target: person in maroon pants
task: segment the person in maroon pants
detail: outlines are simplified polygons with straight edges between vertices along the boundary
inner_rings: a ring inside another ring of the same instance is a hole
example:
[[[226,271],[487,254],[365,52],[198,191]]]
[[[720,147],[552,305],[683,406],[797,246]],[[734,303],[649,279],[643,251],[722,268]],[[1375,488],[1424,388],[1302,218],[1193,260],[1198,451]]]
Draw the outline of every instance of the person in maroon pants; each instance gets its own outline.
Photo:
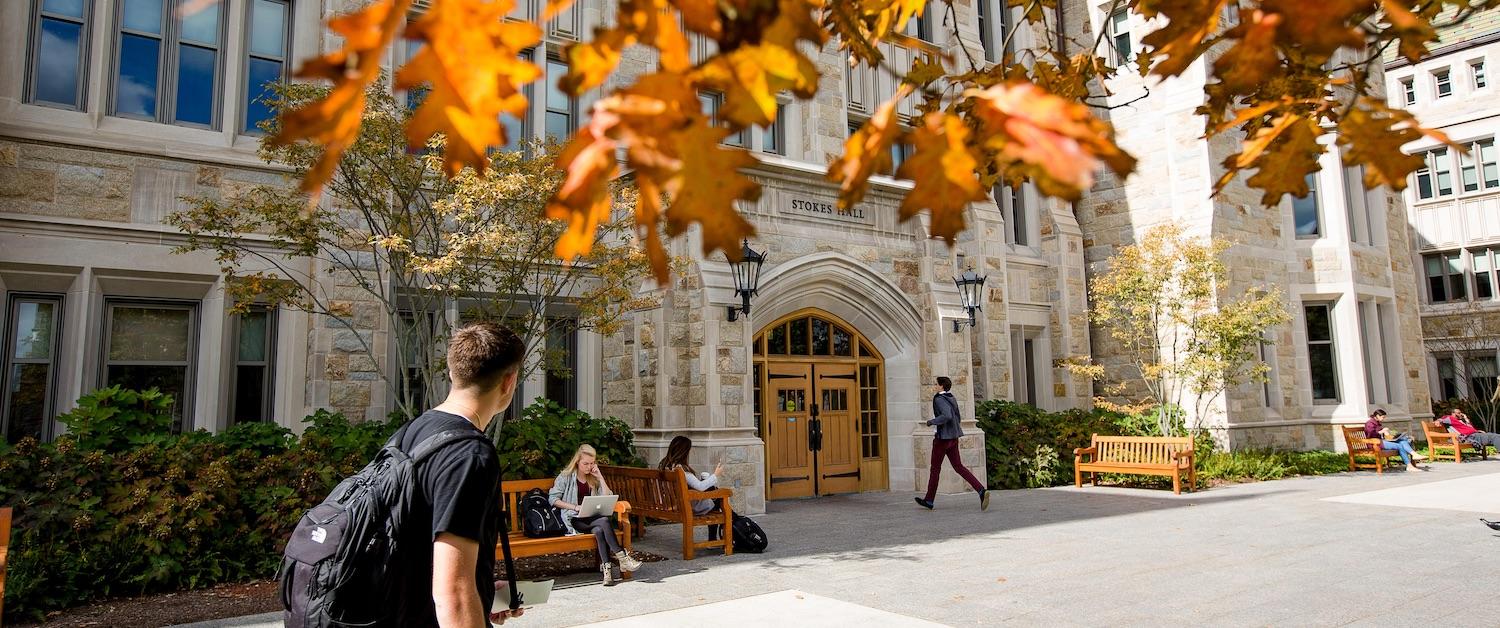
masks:
[[[989,495],[986,487],[961,463],[958,439],[963,435],[958,403],[951,393],[951,380],[947,377],[937,377],[937,384],[939,389],[933,397],[933,418],[922,422],[927,425],[936,427],[932,448],[930,474],[925,498],[914,498],[919,505],[930,510],[934,508],[934,501],[944,458],[948,460],[956,472],[977,491],[980,499],[981,510],[987,510],[989,503]]]

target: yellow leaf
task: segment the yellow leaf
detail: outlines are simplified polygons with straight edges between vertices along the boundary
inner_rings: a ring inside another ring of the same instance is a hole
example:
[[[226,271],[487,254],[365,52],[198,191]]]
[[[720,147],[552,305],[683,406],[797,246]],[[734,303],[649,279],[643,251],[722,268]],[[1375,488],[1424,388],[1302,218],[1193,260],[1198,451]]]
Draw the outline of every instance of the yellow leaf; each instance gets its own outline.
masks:
[[[1284,17],[1278,27],[1278,43],[1285,48],[1295,48],[1319,60],[1327,60],[1339,47],[1362,48],[1366,40],[1359,26],[1360,22],[1374,14],[1376,7],[1374,0],[1261,0],[1261,7],[1267,14],[1278,14]]]
[[[557,256],[567,261],[586,254],[592,249],[598,225],[609,216],[611,201],[609,186],[617,174],[616,144],[609,136],[620,119],[605,108],[597,106],[589,123],[571,139],[557,158],[557,166],[566,173],[564,181],[544,210],[545,217],[566,221],[569,225],[555,247]]]
[[[858,203],[864,196],[870,176],[876,172],[888,171],[891,166],[890,146],[901,133],[896,116],[896,105],[912,91],[910,85],[902,84],[891,99],[882,104],[871,118],[846,140],[843,153],[829,165],[827,178],[840,184],[837,205],[846,210]]]
[[[728,122],[741,128],[752,125],[765,125],[774,119],[778,105],[777,94],[786,89],[801,97],[809,98],[816,94],[818,75],[817,67],[799,52],[773,44],[763,44],[744,46],[716,56],[700,68],[698,76],[704,84],[724,93],[724,103],[719,112]]]
[[[482,173],[488,164],[487,149],[506,143],[499,117],[502,112],[523,117],[528,104],[521,88],[541,75],[538,67],[519,58],[522,52],[540,42],[541,30],[534,24],[503,19],[514,7],[514,0],[441,0],[408,28],[406,37],[427,42],[416,56],[396,74],[396,87],[409,88],[426,83],[431,90],[405,129],[410,146],[422,147],[433,134],[445,133],[444,171],[453,176],[467,164]]]
[[[1262,204],[1274,207],[1286,193],[1300,198],[1308,193],[1307,175],[1319,170],[1318,157],[1324,152],[1316,140],[1324,131],[1318,123],[1295,113],[1287,113],[1278,118],[1270,125],[1261,129],[1246,142],[1240,153],[1226,158],[1225,165],[1228,170],[1216,187],[1221,189],[1239,169],[1254,167],[1258,171],[1245,182],[1251,187],[1263,191]]]
[[[720,142],[730,133],[727,129],[711,126],[701,118],[687,128],[671,134],[669,141],[680,159],[680,168],[665,179],[660,186],[672,199],[666,211],[667,235],[672,238],[683,233],[694,223],[701,224],[702,250],[705,258],[717,250],[737,254],[742,239],[754,234],[755,228],[740,215],[734,205],[736,201],[754,202],[760,198],[760,186],[739,171],[758,162],[743,149],[725,147]]]
[[[1364,183],[1369,188],[1385,185],[1398,192],[1406,187],[1410,173],[1422,167],[1424,162],[1421,155],[1408,154],[1403,149],[1403,145],[1427,136],[1449,144],[1447,137],[1440,132],[1421,128],[1410,113],[1388,107],[1382,102],[1365,97],[1339,121],[1337,142],[1343,147],[1342,156],[1345,165],[1366,164]]]
[[[952,244],[964,227],[964,212],[969,204],[987,197],[976,176],[978,164],[967,146],[969,132],[962,119],[953,114],[932,113],[924,117],[923,124],[912,133],[916,152],[900,166],[896,176],[912,180],[915,186],[905,197],[900,207],[900,217],[902,221],[912,218],[925,209],[931,213],[930,233]]]
[[[1281,15],[1267,14],[1258,10],[1241,14],[1244,21],[1229,32],[1230,36],[1239,40],[1214,63],[1215,74],[1227,90],[1233,93],[1246,93],[1254,90],[1256,86],[1266,81],[1281,63],[1281,58],[1275,45],[1277,28],[1283,19]]]
[[[322,155],[304,177],[300,188],[314,197],[330,179],[343,154],[357,137],[365,104],[365,90],[379,75],[382,50],[389,45],[402,25],[411,0],[379,0],[356,12],[330,19],[328,25],[330,30],[343,38],[343,48],[305,62],[295,75],[301,78],[318,78],[330,80],[334,86],[327,96],[283,114],[279,132],[269,140],[272,145],[283,146],[303,140],[311,140],[325,146]]]

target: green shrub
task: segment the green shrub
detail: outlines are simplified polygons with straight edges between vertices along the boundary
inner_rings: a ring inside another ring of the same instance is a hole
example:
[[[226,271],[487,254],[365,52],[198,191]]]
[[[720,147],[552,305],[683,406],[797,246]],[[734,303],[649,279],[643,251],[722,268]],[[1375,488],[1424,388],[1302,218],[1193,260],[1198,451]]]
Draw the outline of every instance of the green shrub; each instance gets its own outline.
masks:
[[[1073,476],[1073,448],[1088,447],[1092,434],[1119,434],[1117,424],[1125,419],[1125,415],[1100,409],[1087,411],[1071,410],[1059,413],[1049,413],[1029,405],[1002,400],[991,400],[980,403],[977,410],[978,427],[985,432],[987,481],[990,488],[1007,489],[1052,486],[1069,483]]]
[[[0,504],[16,507],[5,597],[6,620],[41,618],[45,612],[105,597],[187,589],[274,576],[285,540],[302,513],[324,498],[337,482],[361,469],[400,426],[401,420],[351,422],[338,413],[319,410],[304,420],[308,425],[299,439],[275,424],[239,424],[215,436],[204,432],[171,434],[170,398],[152,390],[142,393],[114,388],[92,392],[66,420],[72,431],[49,444],[26,438],[14,446],[0,448]],[[524,420],[510,422],[502,431],[501,461],[507,477],[550,477],[565,463],[579,442],[593,443],[606,463],[641,465],[629,427],[617,419],[597,419],[544,402],[527,409]]]
[[[590,444],[596,449],[599,463],[608,465],[645,467],[645,461],[635,450],[633,442],[634,433],[628,424],[614,417],[593,417],[584,412],[566,409],[549,400],[539,399],[524,411],[520,419],[507,422],[500,428],[496,445],[501,452],[503,479],[527,479],[555,477],[568,462],[581,444]]]

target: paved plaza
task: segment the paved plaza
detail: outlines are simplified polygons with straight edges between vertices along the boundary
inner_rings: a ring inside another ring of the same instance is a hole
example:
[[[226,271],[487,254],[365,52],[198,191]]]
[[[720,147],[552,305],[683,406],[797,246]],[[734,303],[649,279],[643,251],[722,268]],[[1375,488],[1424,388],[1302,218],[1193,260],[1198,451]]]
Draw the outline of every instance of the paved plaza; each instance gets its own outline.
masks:
[[[1176,497],[1168,491],[1095,487],[996,492],[989,512],[980,512],[973,494],[940,496],[936,512],[919,509],[905,493],[876,493],[771,504],[769,512],[757,518],[772,540],[765,555],[705,556],[686,562],[679,559],[680,536],[675,526],[652,527],[636,547],[674,559],[648,565],[631,581],[609,589],[598,585],[596,576],[561,582],[549,601],[515,623],[534,628],[598,623],[603,626],[922,626],[926,625],[1117,626],[1500,626],[1500,600],[1492,588],[1500,579],[1500,536],[1477,522],[1479,517],[1500,518],[1500,460],[1461,464],[1439,463],[1426,473],[1345,474],[1226,486]],[[235,625],[268,625],[248,619]]]

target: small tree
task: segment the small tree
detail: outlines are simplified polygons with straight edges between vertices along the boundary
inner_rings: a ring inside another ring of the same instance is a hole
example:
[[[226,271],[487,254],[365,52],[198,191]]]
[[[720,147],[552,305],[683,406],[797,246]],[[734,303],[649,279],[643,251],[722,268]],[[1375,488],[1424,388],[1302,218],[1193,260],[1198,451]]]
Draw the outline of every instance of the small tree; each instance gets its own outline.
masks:
[[[189,237],[177,252],[212,251],[220,262],[230,297],[241,310],[253,303],[279,304],[325,316],[354,332],[352,301],[377,302],[393,335],[394,362],[379,370],[382,379],[401,382],[398,405],[409,418],[418,412],[418,393],[431,400],[441,393],[447,370],[440,349],[455,326],[473,320],[498,320],[517,332],[542,360],[528,360],[521,377],[538,368],[559,368],[557,357],[542,350],[549,332],[562,324],[612,334],[626,312],[650,304],[636,294],[649,266],[627,223],[635,201],[626,190],[617,188],[610,218],[593,227],[591,249],[572,263],[561,263],[553,253],[560,239],[579,236],[564,222],[541,217],[546,201],[563,182],[550,147],[530,145],[490,153],[484,175],[467,168],[451,178],[444,176],[438,141],[426,151],[409,151],[403,128],[413,113],[382,84],[370,88],[359,134],[335,168],[319,203],[298,192],[292,183],[317,167],[323,148],[309,142],[279,146],[263,140],[259,154],[265,161],[291,167],[288,186],[262,186],[222,198],[188,198],[188,208],[168,218]],[[279,87],[273,106],[284,111],[324,97],[327,88],[293,83]],[[368,338],[355,332],[361,350],[382,363]],[[268,137],[278,130],[274,121],[267,126]]]
[[[1461,405],[1483,430],[1493,432],[1500,421],[1500,408],[1495,372],[1479,372],[1477,357],[1487,358],[1491,365],[1495,364],[1496,348],[1500,346],[1500,313],[1471,301],[1455,310],[1445,310],[1442,315],[1427,317],[1422,321],[1426,348],[1437,354],[1446,354],[1465,363],[1464,374],[1466,381],[1460,396],[1447,399],[1441,398],[1444,394],[1439,383],[1439,393],[1434,396],[1434,412],[1444,411],[1456,405]]]
[[[1115,382],[1112,390],[1118,393],[1137,383],[1146,393],[1128,406],[1098,398],[1100,405],[1132,413],[1154,405],[1157,426],[1162,434],[1180,433],[1187,410],[1196,419],[1191,431],[1199,432],[1203,419],[1228,389],[1247,381],[1265,382],[1270,367],[1256,358],[1256,349],[1267,342],[1264,331],[1290,320],[1278,289],[1252,288],[1236,299],[1224,294],[1227,272],[1221,257],[1231,244],[1219,238],[1205,243],[1189,237],[1173,224],[1152,228],[1138,244],[1126,247],[1109,259],[1109,271],[1093,279],[1091,319],[1104,328],[1136,374],[1129,382]],[[1074,372],[1101,380],[1107,378],[1104,365],[1075,363],[1067,366]]]

